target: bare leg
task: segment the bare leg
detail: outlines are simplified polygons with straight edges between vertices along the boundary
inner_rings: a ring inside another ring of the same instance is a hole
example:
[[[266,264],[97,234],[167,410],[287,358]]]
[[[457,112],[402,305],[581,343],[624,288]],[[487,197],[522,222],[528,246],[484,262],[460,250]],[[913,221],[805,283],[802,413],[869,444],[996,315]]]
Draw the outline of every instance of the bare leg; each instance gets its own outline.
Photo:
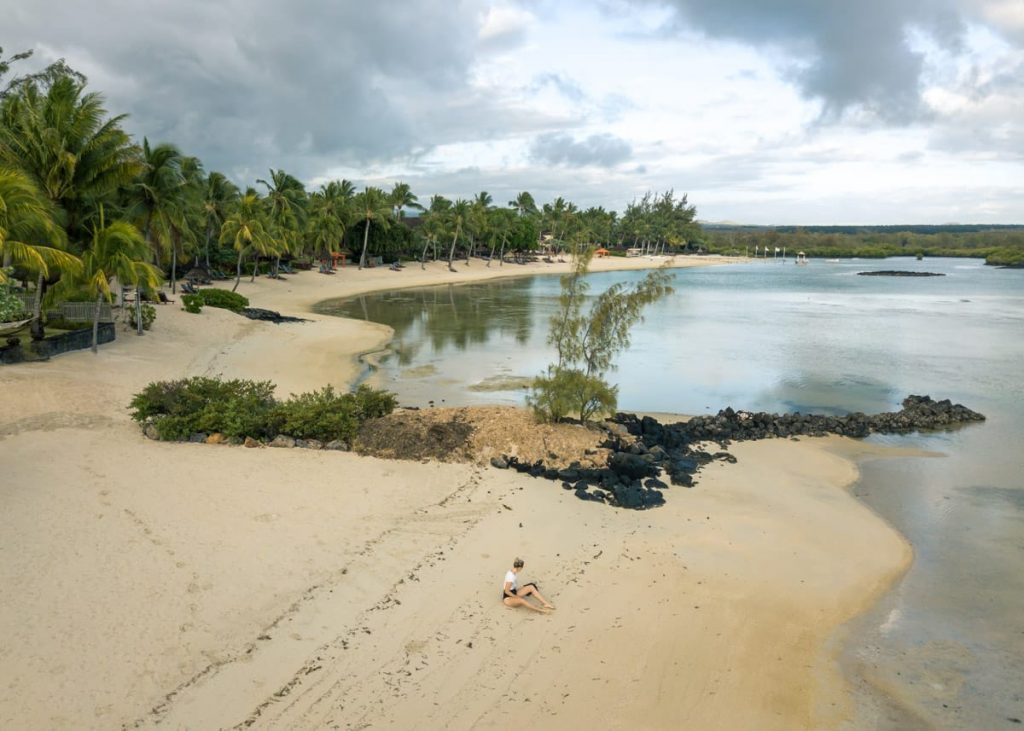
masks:
[[[547,613],[547,609],[539,607],[537,607],[528,601],[517,596],[515,597],[505,597],[503,603],[508,607],[515,608],[513,607],[523,606],[534,611],[542,613]]]
[[[554,609],[554,606],[552,605],[540,594],[535,585],[531,584],[526,586],[519,592],[519,596],[534,596],[539,600],[545,608]]]

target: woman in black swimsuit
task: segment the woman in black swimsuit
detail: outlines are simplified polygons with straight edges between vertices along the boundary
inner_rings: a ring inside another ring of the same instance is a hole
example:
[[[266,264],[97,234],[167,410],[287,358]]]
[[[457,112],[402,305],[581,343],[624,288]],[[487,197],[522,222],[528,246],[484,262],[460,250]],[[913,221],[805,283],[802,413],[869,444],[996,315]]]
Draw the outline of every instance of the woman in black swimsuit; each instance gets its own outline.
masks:
[[[502,591],[502,602],[509,607],[523,606],[538,612],[546,612],[555,608],[539,592],[536,583],[531,582],[520,587],[518,583],[518,574],[525,564],[521,558],[515,558],[512,569],[506,573]],[[534,595],[543,605],[539,608],[525,598]]]

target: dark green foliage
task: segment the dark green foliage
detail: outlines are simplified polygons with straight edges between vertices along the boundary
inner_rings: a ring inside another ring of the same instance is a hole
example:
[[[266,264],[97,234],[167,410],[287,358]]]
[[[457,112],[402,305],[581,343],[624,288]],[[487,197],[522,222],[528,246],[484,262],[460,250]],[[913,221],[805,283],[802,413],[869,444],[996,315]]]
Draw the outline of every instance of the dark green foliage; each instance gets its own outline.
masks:
[[[986,264],[997,266],[1024,267],[1024,247],[1019,249],[1001,248],[987,255],[986,260]]]
[[[320,390],[293,396],[287,401],[278,406],[277,416],[280,432],[296,438],[309,439],[318,439],[325,442],[337,439],[350,440],[357,430],[360,421],[356,418],[354,398],[351,394],[338,394],[330,385]]]
[[[187,313],[198,314],[201,312],[203,304],[203,300],[200,294],[183,294],[182,297],[183,308]]]
[[[221,433],[229,437],[246,437],[263,438],[271,435],[277,403],[273,397],[274,385],[268,381],[260,382],[237,380],[224,381],[203,377],[195,377],[187,379],[151,383],[131,400],[132,418],[140,422],[152,422],[161,439],[170,441],[187,439],[192,433]]]
[[[4,283],[0,283],[0,322],[5,322],[18,320],[25,316],[26,313],[24,305],[20,297],[12,291],[10,281]]]
[[[537,416],[544,421],[556,421],[577,413],[584,419],[596,413],[614,413],[617,403],[617,387],[610,386],[600,378],[587,375],[580,370],[561,367],[552,367],[547,374],[537,377],[533,382],[527,402]]]
[[[141,308],[142,324],[144,330],[149,330],[156,318],[156,311],[155,307],[149,304],[142,304]],[[136,308],[132,307],[129,310],[129,322],[132,328],[137,328],[138,323]]]
[[[130,405],[133,420],[154,426],[161,440],[182,441],[197,433],[221,433],[228,437],[266,439],[282,434],[305,439],[315,439],[325,442],[338,439],[352,441],[362,421],[391,413],[396,404],[395,396],[362,385],[353,393],[338,393],[330,386],[314,392],[296,395],[283,402],[275,400],[273,383],[242,380],[222,381],[218,379],[195,377],[189,379],[152,383],[134,397]]]
[[[203,305],[227,309],[237,313],[249,306],[249,300],[244,296],[225,289],[211,288],[205,288],[198,291],[198,295],[201,299]]]
[[[397,399],[392,393],[382,390],[376,390],[364,384],[358,387],[352,395],[354,399],[357,418],[361,421],[381,417],[391,413],[397,405]]]
[[[801,251],[811,258],[880,258],[902,256],[985,258],[988,264],[1001,265],[1006,257],[1024,257],[1024,226],[947,226],[783,227],[718,226],[708,226],[705,248],[712,253],[743,255],[753,255],[756,246],[762,253],[767,246],[770,252],[776,247],[785,247],[789,256]]]
[[[296,438],[315,439],[325,442],[338,439],[351,442],[355,436],[360,424],[366,420],[383,416],[391,412],[397,404],[394,395],[386,391],[377,391],[363,384],[353,393],[339,394],[330,385],[318,391],[298,395],[279,405],[277,413],[277,425],[280,433]]]
[[[54,329],[58,330],[71,331],[86,329],[91,328],[91,323],[87,321],[71,321],[54,317],[46,320],[45,326],[47,330]]]

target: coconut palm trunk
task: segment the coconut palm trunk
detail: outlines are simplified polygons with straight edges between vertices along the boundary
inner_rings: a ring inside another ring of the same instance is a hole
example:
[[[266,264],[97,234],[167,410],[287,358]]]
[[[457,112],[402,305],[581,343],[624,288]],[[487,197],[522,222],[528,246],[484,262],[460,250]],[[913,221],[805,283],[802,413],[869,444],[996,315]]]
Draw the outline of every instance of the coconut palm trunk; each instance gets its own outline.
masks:
[[[425,265],[427,253],[427,249],[430,244],[430,238],[425,238],[424,245],[421,258],[421,269],[425,269]]]
[[[210,271],[210,240],[212,236],[212,222],[208,224],[206,232],[205,258],[205,262],[207,273],[211,272]]]
[[[234,285],[231,292],[235,292],[239,286],[242,270],[243,252],[239,251],[237,263],[236,274],[236,280]]]
[[[42,302],[46,284],[44,275],[41,271],[37,276],[36,289],[33,304],[33,318],[30,329],[32,339],[37,340],[41,340],[45,334],[42,316]]]
[[[506,244],[507,238],[507,233],[503,233],[503,235],[499,255],[499,266],[503,266],[504,250]]]
[[[455,248],[457,243],[460,231],[460,225],[457,224],[453,238],[449,254],[448,263],[449,268],[451,271],[455,271],[453,264]]]
[[[364,236],[362,250],[358,269],[360,270],[366,265],[366,254],[368,243],[368,236],[370,225],[370,219],[366,218],[366,225],[364,231]]]
[[[171,283],[171,288],[172,294],[176,292],[176,270],[177,260],[178,238],[178,234],[176,230],[172,234]]]
[[[94,309],[94,313],[92,327],[92,342],[91,349],[94,354],[98,353],[98,328],[103,298],[102,292],[97,297]]]

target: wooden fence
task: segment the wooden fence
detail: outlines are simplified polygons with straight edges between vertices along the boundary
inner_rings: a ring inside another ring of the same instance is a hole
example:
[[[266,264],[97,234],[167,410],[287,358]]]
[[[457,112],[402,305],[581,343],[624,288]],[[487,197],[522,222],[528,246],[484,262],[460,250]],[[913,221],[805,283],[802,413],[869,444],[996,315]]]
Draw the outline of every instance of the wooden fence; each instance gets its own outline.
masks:
[[[58,318],[73,322],[92,322],[95,309],[95,302],[64,302],[54,308],[46,310],[44,314],[48,318]],[[103,302],[101,305],[99,321],[105,323],[115,321],[110,303]],[[32,312],[34,305],[34,293],[24,293],[19,295],[27,312]]]

